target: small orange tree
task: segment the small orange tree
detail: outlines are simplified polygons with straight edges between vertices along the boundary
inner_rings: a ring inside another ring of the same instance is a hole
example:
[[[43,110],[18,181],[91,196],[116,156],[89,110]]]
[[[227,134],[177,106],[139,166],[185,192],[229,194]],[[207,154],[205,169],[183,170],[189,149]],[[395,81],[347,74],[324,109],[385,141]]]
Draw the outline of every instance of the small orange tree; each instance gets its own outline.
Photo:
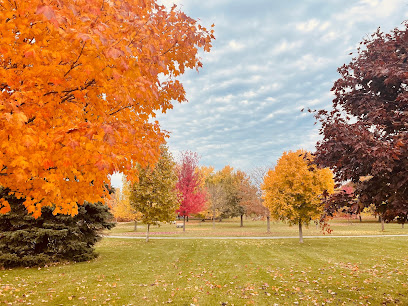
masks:
[[[291,225],[298,224],[299,228],[299,239],[302,244],[303,240],[302,225],[304,224],[308,225],[312,219],[319,217],[323,211],[323,204],[322,202],[324,193],[330,194],[334,192],[334,183],[331,170],[327,168],[320,169],[312,163],[313,158],[310,154],[303,150],[299,150],[295,152],[284,152],[273,170],[269,170],[262,185],[264,204],[269,210],[272,217],[278,220],[286,221]]]
[[[165,133],[161,131],[157,121],[150,120],[158,112],[165,112],[172,107],[172,101],[186,101],[185,92],[178,78],[188,67],[197,69],[202,66],[197,49],[210,50],[214,32],[203,27],[174,6],[168,10],[153,0],[124,0],[118,1],[90,0],[16,0],[0,1],[0,185],[11,191],[11,195],[24,199],[23,204],[34,217],[41,216],[41,207],[54,206],[54,214],[61,213],[75,215],[78,211],[78,205],[85,201],[98,202],[108,193],[104,186],[109,180],[109,175],[116,171],[122,172],[132,181],[137,179],[136,163],[144,167],[157,161],[160,154],[159,145],[164,142]],[[7,213],[11,208],[6,198],[0,198],[0,213]]]

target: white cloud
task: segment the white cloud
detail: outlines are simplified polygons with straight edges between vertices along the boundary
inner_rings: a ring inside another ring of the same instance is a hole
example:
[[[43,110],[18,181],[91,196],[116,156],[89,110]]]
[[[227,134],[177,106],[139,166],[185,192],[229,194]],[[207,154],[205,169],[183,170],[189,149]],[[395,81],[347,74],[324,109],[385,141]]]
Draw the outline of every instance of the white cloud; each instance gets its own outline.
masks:
[[[348,10],[345,10],[335,15],[333,18],[340,22],[343,22],[343,26],[352,27],[354,24],[364,22],[373,22],[375,25],[375,21],[379,19],[387,18],[391,16],[401,10],[401,8],[406,7],[407,3],[403,0],[384,0],[380,1],[376,0],[361,0]],[[399,26],[396,23],[395,26]]]
[[[311,19],[305,22],[298,23],[295,25],[297,30],[304,32],[310,32],[314,30],[318,27],[320,23],[318,20],[314,19]]]
[[[169,142],[172,153],[181,150],[193,150],[202,156],[201,164],[212,165],[219,169],[228,164],[240,168],[273,164],[283,151],[301,148],[313,150],[315,142],[319,139],[318,129],[311,114],[307,112],[300,113],[300,109],[310,107],[314,109],[330,107],[333,95],[330,91],[334,80],[339,77],[335,69],[350,60],[348,53],[355,52],[357,44],[379,26],[387,31],[398,25],[408,17],[406,10],[408,6],[405,0],[309,1],[281,2],[266,0],[255,0],[251,3],[233,0],[162,0],[168,2],[176,2],[193,18],[199,18],[207,24],[215,23],[216,39],[212,52],[201,54],[204,67],[199,73],[189,73],[182,78],[190,104],[176,104],[174,109],[159,118],[163,128],[172,132]]]
[[[328,65],[332,60],[328,58],[323,57],[314,55],[309,53],[304,55],[299,59],[295,61],[292,65],[293,67],[297,67],[299,70],[303,71],[307,70],[311,71],[320,69]]]
[[[326,42],[326,43],[337,39],[341,37],[342,33],[341,31],[330,31],[323,35],[322,40],[322,41]]]
[[[276,55],[301,48],[303,41],[300,41],[288,42],[286,39],[282,41],[276,46],[272,49],[272,54]]]
[[[237,40],[231,40],[230,42],[229,40],[228,47],[233,51],[239,51],[243,49],[245,45],[241,43],[236,41]]]

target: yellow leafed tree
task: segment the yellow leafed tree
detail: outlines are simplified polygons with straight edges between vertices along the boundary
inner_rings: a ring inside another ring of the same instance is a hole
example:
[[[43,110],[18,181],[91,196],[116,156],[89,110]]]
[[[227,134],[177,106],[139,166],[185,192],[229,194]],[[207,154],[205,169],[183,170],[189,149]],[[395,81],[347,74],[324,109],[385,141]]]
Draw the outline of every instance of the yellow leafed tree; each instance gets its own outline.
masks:
[[[214,172],[214,167],[210,166],[202,166],[195,168],[198,173],[199,171],[200,183],[199,187],[209,192],[209,190],[207,184],[208,181],[213,174]],[[198,217],[203,219],[212,218],[211,201],[210,197],[207,197],[207,200],[204,206],[204,208],[201,212],[197,214]]]
[[[135,221],[135,222],[139,221],[141,217],[141,213],[135,211],[133,207],[130,204],[130,193],[131,187],[129,183],[126,178],[123,178],[122,183],[123,186],[121,191],[118,191],[115,195],[114,205],[112,209],[112,213],[117,221]],[[136,228],[136,222],[135,224],[135,230]]]
[[[274,169],[268,171],[262,186],[264,204],[269,210],[272,218],[288,222],[291,225],[298,224],[299,228],[299,238],[301,243],[303,242],[302,225],[304,224],[308,225],[312,219],[318,218],[323,211],[323,199],[324,195],[333,193],[334,189],[334,184],[332,172],[329,168],[320,169],[312,163],[313,159],[310,153],[302,150],[294,151],[284,152]]]

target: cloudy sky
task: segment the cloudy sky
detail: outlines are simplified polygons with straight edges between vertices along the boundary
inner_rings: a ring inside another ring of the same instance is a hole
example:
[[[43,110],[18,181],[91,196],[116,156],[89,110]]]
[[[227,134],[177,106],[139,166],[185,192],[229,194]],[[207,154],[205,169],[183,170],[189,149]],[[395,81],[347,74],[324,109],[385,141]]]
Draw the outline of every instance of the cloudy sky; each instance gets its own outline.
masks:
[[[387,33],[408,18],[408,0],[402,0],[302,0],[277,1],[271,0],[161,0],[166,5],[176,4],[191,17],[198,20],[207,27],[214,23],[216,40],[210,53],[202,54],[204,67],[199,72],[191,71],[182,77],[189,103],[176,104],[173,110],[158,117],[162,127],[171,133],[169,144],[170,150],[177,156],[178,152],[188,150],[197,152],[201,157],[200,164],[222,169],[226,164],[247,171],[255,167],[273,165],[284,151],[302,148],[313,151],[315,143],[319,140],[318,129],[311,114],[299,112],[303,108],[321,109],[330,107],[332,99],[331,88],[338,75],[337,68],[349,62],[360,41],[371,34],[379,27]]]

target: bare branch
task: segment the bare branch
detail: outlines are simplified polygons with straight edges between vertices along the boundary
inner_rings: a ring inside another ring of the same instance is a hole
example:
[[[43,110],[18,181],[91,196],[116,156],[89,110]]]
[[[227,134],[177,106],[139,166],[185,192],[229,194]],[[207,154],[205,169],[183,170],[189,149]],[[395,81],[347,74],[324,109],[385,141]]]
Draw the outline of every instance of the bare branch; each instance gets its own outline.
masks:
[[[72,64],[70,68],[64,75],[65,78],[75,67],[76,67],[80,65],[79,63],[77,66],[77,63],[79,60],[83,52],[84,48],[86,44],[86,42],[84,42],[80,52],[77,58]]]

